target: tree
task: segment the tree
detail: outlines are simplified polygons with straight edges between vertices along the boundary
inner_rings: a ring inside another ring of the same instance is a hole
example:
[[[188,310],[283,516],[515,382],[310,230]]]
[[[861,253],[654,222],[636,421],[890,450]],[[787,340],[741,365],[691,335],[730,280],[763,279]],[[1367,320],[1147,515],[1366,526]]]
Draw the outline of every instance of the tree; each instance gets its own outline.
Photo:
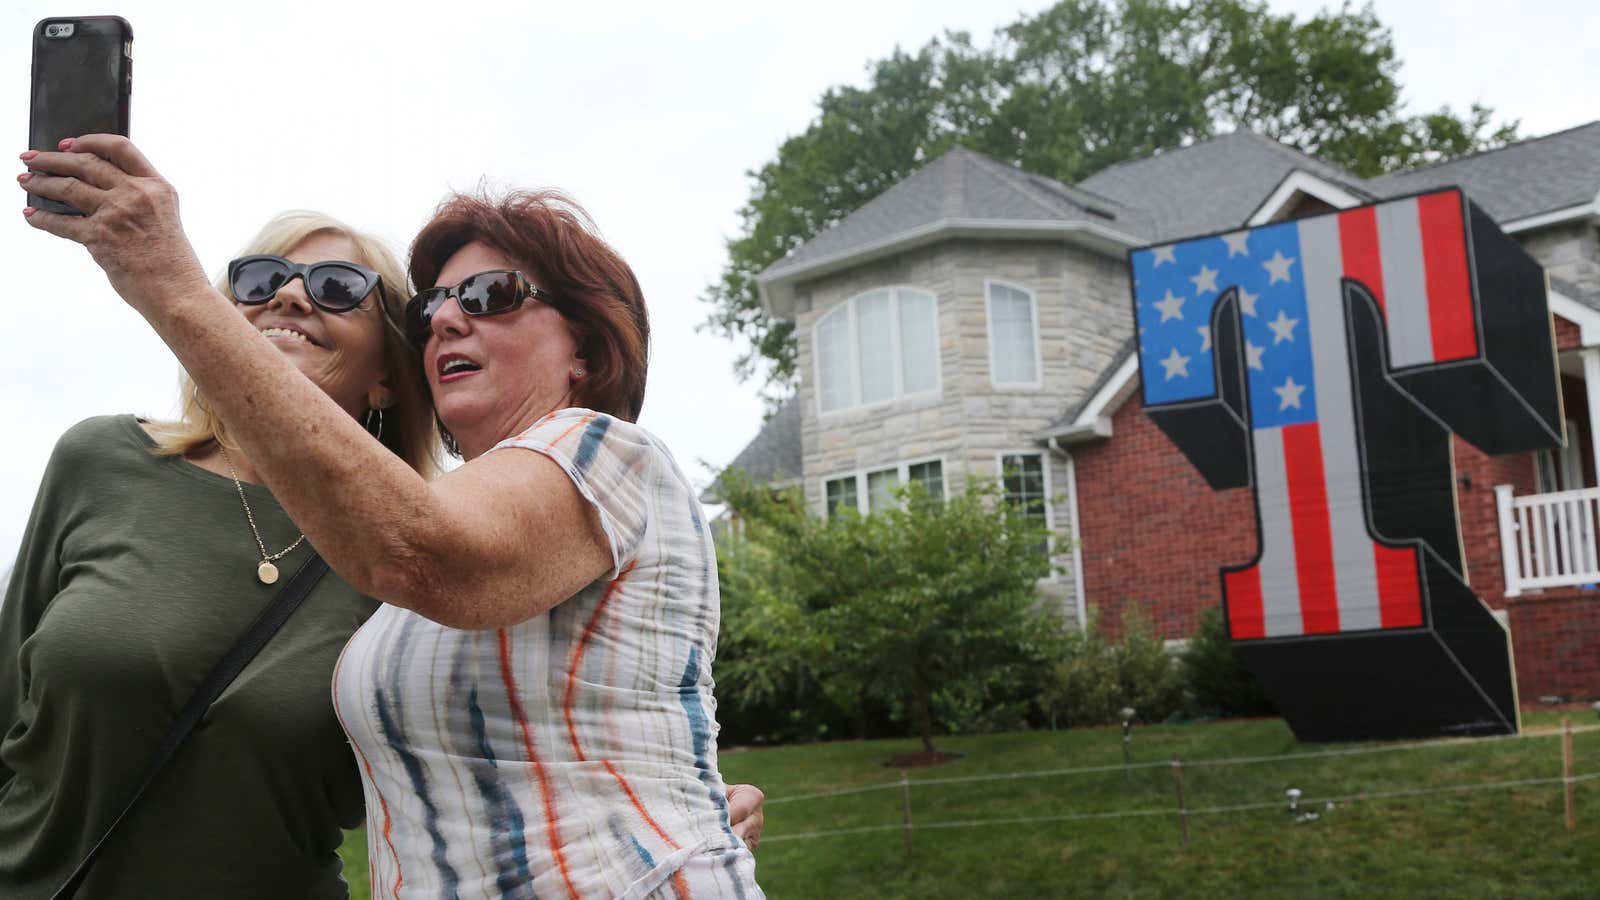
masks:
[[[723,684],[754,678],[752,690],[774,689],[797,674],[816,679],[830,696],[847,701],[857,697],[885,705],[896,720],[908,723],[931,753],[942,696],[969,699],[1012,681],[1042,662],[1059,626],[1041,607],[1035,584],[1051,567],[1037,548],[1046,534],[1035,518],[1001,499],[997,484],[976,483],[946,501],[928,497],[917,483],[900,490],[900,506],[864,516],[842,510],[824,519],[812,515],[796,494],[778,495],[736,473],[725,473],[718,490],[746,524],[741,549],[724,554],[722,571],[743,595],[741,610],[761,609],[752,620],[766,623],[758,644],[747,626],[738,632],[743,662],[720,673]]]
[[[796,378],[791,324],[770,318],[760,306],[754,278],[768,266],[958,142],[1027,170],[1072,183],[1107,165],[1238,129],[1255,130],[1366,177],[1492,146],[1515,138],[1516,124],[1492,125],[1492,111],[1475,104],[1464,116],[1445,108],[1418,116],[1404,112],[1392,39],[1371,7],[1346,7],[1301,21],[1249,0],[1065,0],[1001,29],[990,47],[977,47],[965,33],[947,33],[912,53],[900,51],[870,64],[867,87],[830,87],[819,100],[819,116],[804,132],[782,143],[775,159],[749,174],[752,194],[740,211],[742,232],[727,242],[728,262],[701,298],[712,307],[703,327],[751,345],[734,366],[742,380],[760,375],[770,389],[785,394]]]

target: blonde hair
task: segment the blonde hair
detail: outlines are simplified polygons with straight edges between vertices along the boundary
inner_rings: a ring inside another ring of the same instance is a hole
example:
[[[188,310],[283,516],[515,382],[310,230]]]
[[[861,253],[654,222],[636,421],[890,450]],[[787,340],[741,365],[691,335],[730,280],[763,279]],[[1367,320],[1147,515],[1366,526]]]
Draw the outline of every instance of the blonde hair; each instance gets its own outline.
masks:
[[[357,255],[353,261],[373,269],[382,279],[380,293],[386,385],[391,393],[393,404],[382,411],[382,443],[425,477],[437,473],[441,444],[418,354],[404,336],[399,323],[403,322],[408,283],[403,265],[379,238],[356,230],[325,214],[304,210],[292,210],[273,217],[238,255],[261,254],[285,255],[314,234],[332,233],[353,243]],[[186,372],[180,375],[179,419],[149,423],[158,456],[183,456],[214,442],[234,448],[223,426]],[[227,298],[234,300],[225,272],[213,284]]]

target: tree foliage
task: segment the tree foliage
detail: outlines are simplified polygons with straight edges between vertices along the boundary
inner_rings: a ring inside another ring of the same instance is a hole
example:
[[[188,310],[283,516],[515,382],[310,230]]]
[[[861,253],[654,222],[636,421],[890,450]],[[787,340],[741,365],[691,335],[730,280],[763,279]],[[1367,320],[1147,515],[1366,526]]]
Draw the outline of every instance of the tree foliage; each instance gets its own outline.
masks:
[[[1041,608],[1035,582],[1049,572],[1049,562],[1037,549],[1046,534],[1035,518],[1002,501],[996,484],[976,483],[946,501],[928,497],[917,483],[901,489],[899,506],[863,517],[847,510],[823,519],[812,515],[797,494],[776,495],[736,473],[726,473],[718,488],[744,524],[744,535],[733,549],[723,548],[721,571],[743,621],[728,619],[738,651],[731,666],[719,661],[719,684],[734,687],[738,700],[760,699],[810,678],[841,708],[867,702],[884,707],[895,720],[908,723],[932,752],[935,726],[959,726],[960,715],[974,716],[1042,662],[1059,627]]]
[[[766,267],[957,143],[1056,180],[1075,182],[1112,163],[1239,129],[1255,130],[1366,177],[1492,146],[1514,138],[1516,124],[1493,125],[1491,110],[1475,105],[1463,115],[1446,108],[1419,115],[1404,111],[1392,38],[1371,7],[1342,7],[1301,21],[1252,0],[1067,0],[999,30],[990,46],[977,46],[966,33],[953,32],[870,64],[866,87],[830,87],[819,101],[819,115],[804,132],[783,142],[775,158],[753,173],[740,234],[727,242],[728,262],[702,298],[712,307],[704,327],[751,345],[735,364],[741,379],[759,375],[780,394],[796,379],[791,324],[770,318],[760,307],[755,278]]]

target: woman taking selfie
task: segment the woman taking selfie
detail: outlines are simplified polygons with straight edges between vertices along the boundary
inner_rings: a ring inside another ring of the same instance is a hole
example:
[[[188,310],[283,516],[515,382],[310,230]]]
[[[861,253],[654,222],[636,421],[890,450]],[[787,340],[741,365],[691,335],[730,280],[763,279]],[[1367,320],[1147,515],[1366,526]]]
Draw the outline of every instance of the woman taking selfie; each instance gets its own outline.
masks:
[[[466,463],[430,482],[399,461],[227,310],[228,301],[205,283],[177,217],[175,195],[127,139],[96,134],[29,158],[28,191],[84,209],[81,220],[28,209],[34,227],[85,244],[118,291],[173,349],[280,502],[338,573],[359,590],[388,604],[354,638],[334,678],[338,712],[358,752],[366,790],[375,894],[382,896],[760,896],[749,851],[732,829],[717,762],[710,666],[719,622],[714,554],[690,485],[660,443],[634,423],[643,400],[649,324],[633,272],[569,204],[547,195],[452,199],[416,240],[411,268],[421,292],[408,305],[406,327],[421,351],[435,409]]]

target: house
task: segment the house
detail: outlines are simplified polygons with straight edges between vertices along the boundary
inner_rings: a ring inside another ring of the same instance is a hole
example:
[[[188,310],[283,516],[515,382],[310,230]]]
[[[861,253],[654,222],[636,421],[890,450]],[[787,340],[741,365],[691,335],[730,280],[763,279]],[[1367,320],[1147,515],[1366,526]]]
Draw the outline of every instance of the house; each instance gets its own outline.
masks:
[[[1546,268],[1567,427],[1564,449],[1489,456],[1454,438],[1459,518],[1469,583],[1511,629],[1521,695],[1600,696],[1600,485],[1600,393],[1584,389],[1600,379],[1600,121],[1383,178],[1365,179],[1259,135],[1236,133],[1112,166],[1072,186],[1031,175],[961,147],[947,152],[770,267],[757,280],[770,313],[795,322],[800,389],[734,464],[761,477],[790,479],[822,515],[842,505],[867,513],[889,501],[891,486],[916,478],[935,493],[959,489],[968,477],[1004,478],[1006,492],[1071,539],[1057,542],[1059,573],[1040,587],[1068,618],[1082,622],[1091,609],[1114,632],[1126,605],[1135,603],[1169,640],[1192,635],[1200,610],[1221,603],[1218,570],[1254,557],[1257,542],[1250,488],[1212,490],[1140,408],[1126,254],[1132,247],[1339,209],[1456,184]]]

